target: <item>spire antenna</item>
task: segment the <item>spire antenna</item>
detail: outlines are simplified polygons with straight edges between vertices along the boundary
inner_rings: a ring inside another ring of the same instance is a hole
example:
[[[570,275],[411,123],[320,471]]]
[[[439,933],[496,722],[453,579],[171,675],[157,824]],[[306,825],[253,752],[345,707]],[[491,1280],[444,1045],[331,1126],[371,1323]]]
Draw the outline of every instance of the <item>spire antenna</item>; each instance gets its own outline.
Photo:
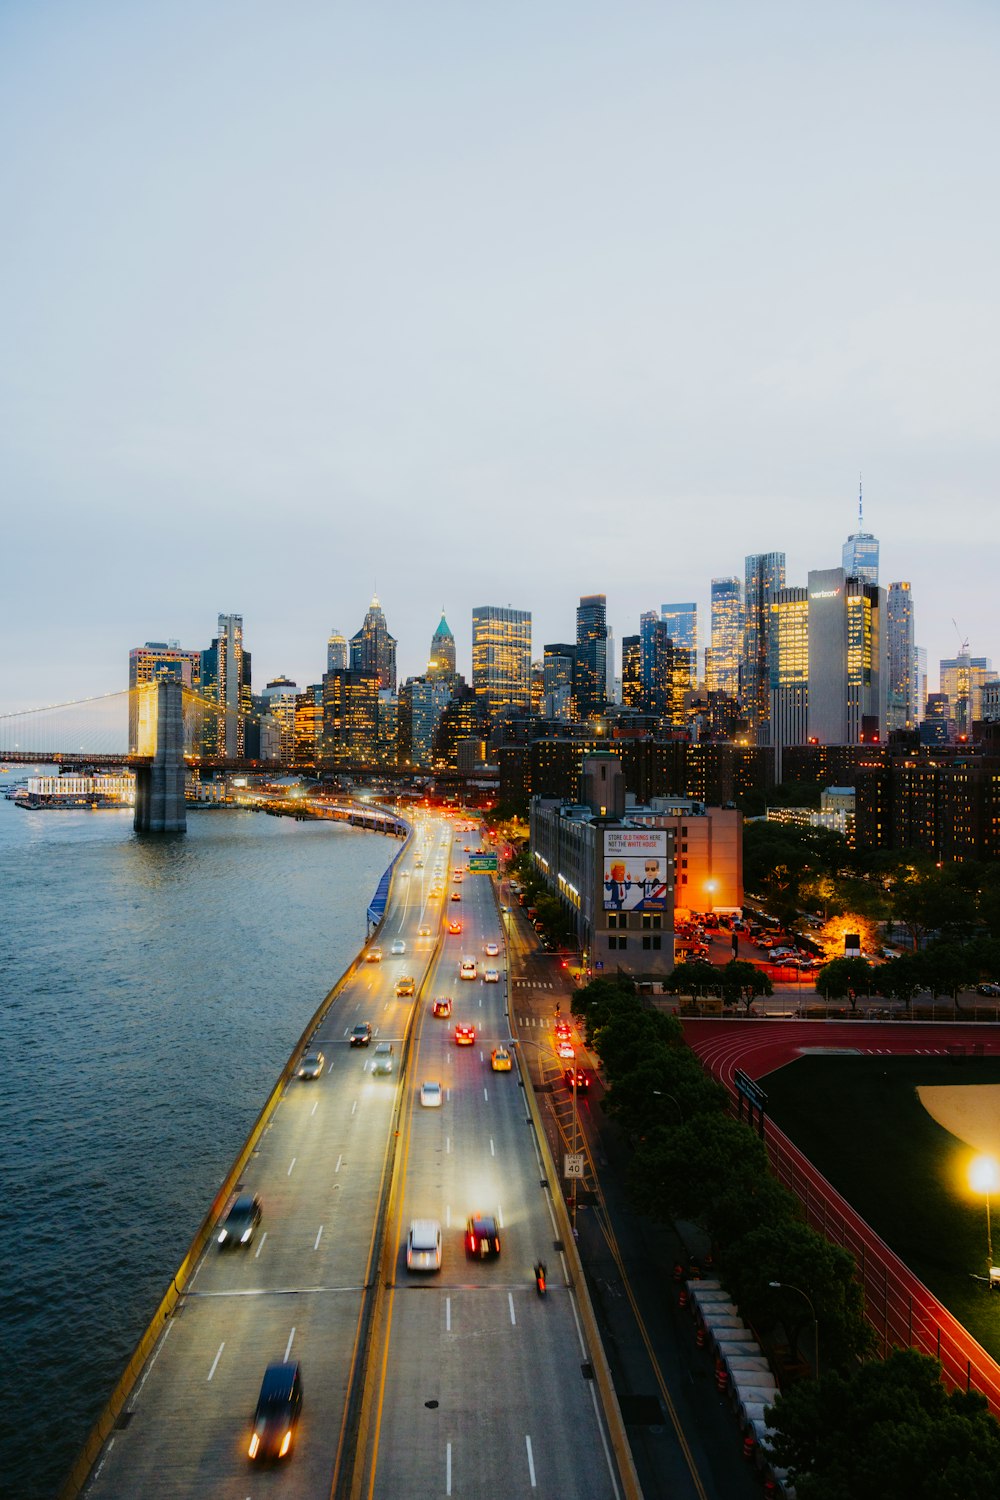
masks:
[[[863,531],[863,505],[862,482],[862,476],[859,472],[859,531]]]

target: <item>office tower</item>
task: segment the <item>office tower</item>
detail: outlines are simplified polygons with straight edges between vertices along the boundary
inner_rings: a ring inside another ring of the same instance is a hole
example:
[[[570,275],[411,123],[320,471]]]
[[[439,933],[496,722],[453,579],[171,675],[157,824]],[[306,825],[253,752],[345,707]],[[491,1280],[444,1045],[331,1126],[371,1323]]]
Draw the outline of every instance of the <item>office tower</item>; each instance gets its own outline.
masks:
[[[725,693],[734,699],[739,695],[740,660],[742,649],[742,607],[740,581],[736,576],[711,579],[711,644],[706,653],[706,687],[709,692]]]
[[[809,694],[808,727],[809,739],[825,745],[844,745],[881,740],[885,734],[887,665],[886,660],[885,591],[845,573],[843,568],[810,571],[808,578],[809,610]]]
[[[972,722],[982,718],[981,697],[984,684],[995,679],[996,675],[988,658],[973,658],[969,655],[967,643],[963,643],[963,648],[958,657],[940,660],[940,693],[947,697],[950,708],[950,716],[958,736],[971,735]]]
[[[432,768],[434,761],[434,743],[441,717],[451,697],[453,679],[433,678],[429,675],[423,678],[410,678],[400,690],[398,708],[399,767]]]
[[[913,729],[918,722],[916,684],[914,674],[914,625],[912,596],[909,582],[895,582],[889,585],[886,603],[888,681],[887,685],[886,712],[887,731]]]
[[[321,759],[327,766],[368,765],[376,762],[379,726],[379,681],[377,675],[353,669],[338,669],[324,674],[322,681],[322,726]]]
[[[678,676],[675,672],[676,654],[669,623],[656,617],[651,611],[641,615],[640,642],[640,670],[643,687],[642,706],[644,711],[674,723],[674,691]]]
[[[576,646],[568,643],[550,643],[543,647],[543,688],[542,713],[544,717],[569,720],[572,716],[572,703],[576,656]]]
[[[856,577],[871,585],[878,586],[879,558],[879,543],[871,533],[864,530],[861,485],[859,480],[858,515],[858,531],[850,536],[845,543],[842,552],[842,566],[846,575]]]
[[[527,713],[530,709],[531,693],[531,613],[506,607],[480,606],[473,609],[472,687],[490,722],[504,716]]]
[[[927,698],[927,648],[915,646],[913,671],[916,699],[916,720],[918,724],[923,720]]]
[[[377,678],[379,689],[386,689],[394,693],[396,689],[396,639],[389,634],[384,614],[377,597],[373,597],[361,628],[350,640],[350,670],[366,678]]]
[[[616,664],[615,639],[613,629],[608,626],[606,641],[606,665],[605,694],[607,702],[613,704],[619,702],[619,696],[616,686],[617,681]]]
[[[349,647],[346,639],[338,630],[333,629],[328,639],[327,648],[327,671],[346,670],[350,664]]]
[[[297,696],[295,705],[294,762],[297,767],[315,767],[319,762],[322,744],[323,724],[323,684],[313,684]]]
[[[430,679],[453,678],[456,672],[456,651],[454,638],[443,612],[440,621],[432,637],[426,676]]]
[[[488,732],[486,695],[480,695],[459,676],[450,700],[441,714],[434,742],[434,764],[444,769],[457,771],[462,746],[467,746],[470,741],[479,742],[484,740]]]
[[[640,635],[623,636],[622,649],[622,703],[624,707],[638,711],[644,707],[644,690],[641,667],[642,659]]]
[[[228,759],[235,759],[244,757],[246,744],[245,725],[252,710],[251,689],[250,654],[243,649],[242,615],[219,615],[217,633],[209,648],[201,653],[201,674],[206,696],[212,696],[218,705],[215,725],[207,724],[206,751]]]
[[[785,553],[774,552],[747,556],[745,560],[745,579],[743,621],[742,694],[750,737],[755,744],[768,744],[768,717],[770,709],[770,675],[769,652],[770,606],[777,591],[785,587]]]
[[[660,617],[670,628],[670,636],[674,646],[674,670],[679,689],[682,674],[686,674],[684,691],[694,690],[698,683],[697,659],[698,643],[696,602],[661,604]]]
[[[143,646],[131,649],[129,653],[129,719],[128,742],[130,754],[143,752],[150,747],[140,746],[140,716],[139,697],[136,690],[145,687],[163,675],[178,675],[187,690],[199,691],[201,683],[201,652],[197,650],[183,650],[176,640],[164,642],[148,642]],[[186,743],[186,750],[195,747]]]
[[[809,597],[807,588],[787,587],[776,591],[772,600],[769,634],[770,710],[770,742],[774,750],[776,783],[781,781],[781,753],[785,746],[803,744],[808,741],[809,675]]]
[[[576,715],[580,720],[600,717],[606,709],[607,646],[606,595],[581,596],[577,612],[576,649],[576,674],[574,684],[574,692]]]
[[[291,762],[295,748],[295,722],[296,702],[298,695],[297,684],[284,676],[268,682],[261,696],[261,706],[263,711],[261,719],[261,755],[263,759],[279,759]]]

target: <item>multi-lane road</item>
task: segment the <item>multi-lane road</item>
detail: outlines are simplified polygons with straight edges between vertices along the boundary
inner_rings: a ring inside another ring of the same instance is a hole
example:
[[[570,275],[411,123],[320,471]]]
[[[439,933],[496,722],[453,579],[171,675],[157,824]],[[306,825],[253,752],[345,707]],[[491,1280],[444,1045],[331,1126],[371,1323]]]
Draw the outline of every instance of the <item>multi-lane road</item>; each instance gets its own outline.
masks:
[[[320,1076],[289,1082],[243,1174],[239,1189],[261,1195],[264,1217],[250,1245],[226,1252],[209,1243],[85,1486],[92,1497],[179,1496],[446,1496],[615,1497],[628,1491],[619,1481],[581,1315],[519,1070],[494,1072],[490,1052],[510,1039],[504,939],[492,880],[463,872],[478,839],[440,817],[427,817],[396,867],[389,907],[376,939],[382,960],[359,963],[309,1043],[325,1055]],[[247,1457],[251,1420],[263,1370],[273,1360],[299,1361],[304,1388],[302,1417],[289,1458],[272,1468],[257,1467]],[[415,1218],[438,1220],[442,1231],[442,1267],[437,1273],[408,1272],[404,1242]],[[466,1258],[466,1217],[475,1212],[492,1215],[500,1228],[501,1255],[487,1262]],[[372,1064],[378,1043],[393,1044],[393,1072],[376,1076]],[[537,1297],[531,1267],[539,1256],[549,1264],[549,1294]],[[440,1107],[421,1106],[420,1085],[427,1079],[443,1085]],[[350,1031],[366,1020],[374,1033],[369,1047],[350,1047]],[[396,996],[397,981],[406,973],[416,978],[416,996]],[[476,1026],[474,1045],[456,1045],[458,1023]],[[452,996],[451,1018],[434,1017],[431,1001]],[[476,959],[476,979],[459,978],[460,960]],[[484,967],[498,968],[498,982],[484,982]],[[498,944],[500,957],[487,958],[486,944]]]

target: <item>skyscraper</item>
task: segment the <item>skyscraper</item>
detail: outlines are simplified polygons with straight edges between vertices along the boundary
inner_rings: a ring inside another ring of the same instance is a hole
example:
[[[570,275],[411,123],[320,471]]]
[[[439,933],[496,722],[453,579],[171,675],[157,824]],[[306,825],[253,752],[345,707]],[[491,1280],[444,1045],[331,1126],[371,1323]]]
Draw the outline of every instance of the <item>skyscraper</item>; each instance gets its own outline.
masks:
[[[453,678],[456,671],[456,651],[454,637],[443,613],[432,638],[426,676],[430,679]]]
[[[376,677],[379,689],[387,689],[394,693],[396,689],[396,639],[389,634],[384,614],[377,597],[373,597],[361,628],[350,640],[350,669],[367,678]]]
[[[845,572],[842,568],[809,571],[808,580],[809,608],[809,699],[808,722],[809,738],[825,745],[850,745],[885,737],[887,665],[886,658],[885,591]]]
[[[706,687],[709,692],[722,692],[735,699],[739,692],[740,659],[742,650],[742,609],[740,580],[736,577],[724,577],[711,580],[711,643],[706,653]]]
[[[856,577],[872,585],[878,585],[879,562],[879,543],[872,534],[864,530],[863,521],[862,492],[861,484],[859,479],[858,516],[858,531],[849,536],[843,547],[842,558],[842,566],[846,575]]]
[[[770,742],[774,749],[776,782],[781,780],[781,751],[786,746],[807,743],[808,737],[809,674],[809,628],[810,608],[807,588],[787,587],[776,591],[772,601],[769,633],[770,691]]]
[[[572,711],[572,698],[576,657],[576,648],[574,644],[564,643],[551,643],[543,647],[543,713],[545,717],[564,719],[570,719]]]
[[[660,619],[668,624],[670,636],[674,646],[674,673],[679,687],[682,676],[686,675],[685,691],[696,688],[698,680],[697,661],[698,642],[697,621],[697,605],[693,601],[689,603],[661,604]]]
[[[143,646],[130,649],[129,656],[129,749],[133,753],[140,750],[140,714],[138,689],[145,687],[163,675],[178,675],[187,689],[200,690],[202,651],[182,649],[177,640],[163,642],[148,642]],[[186,749],[193,749],[195,745],[186,743]]]
[[[745,560],[745,582],[743,626],[742,693],[749,731],[756,744],[768,744],[768,718],[770,710],[770,675],[769,652],[770,607],[777,590],[785,588],[785,554],[780,552],[748,555]]]
[[[644,705],[644,691],[642,677],[641,635],[623,636],[622,647],[622,703],[624,707],[639,711]]]
[[[531,700],[531,613],[506,607],[480,606],[473,609],[472,687],[491,722],[504,715],[528,713]]]
[[[576,675],[574,690],[577,718],[582,719],[600,717],[605,711],[607,700],[607,642],[606,595],[581,596],[577,612],[576,651]]]
[[[915,728],[918,721],[916,685],[914,667],[914,626],[912,596],[909,582],[895,582],[889,585],[887,596],[887,652],[888,672],[886,722],[887,731]]]
[[[341,632],[334,628],[329,636],[327,646],[327,671],[345,670],[350,666],[349,647],[346,639]]]
[[[201,654],[201,678],[207,694],[214,696],[219,706],[214,732],[209,728],[208,740],[215,754],[230,759],[241,758],[245,752],[246,739],[245,730],[246,720],[252,710],[250,656],[243,648],[242,615],[219,615],[217,633],[210,647]]]
[[[982,718],[981,702],[982,688],[986,682],[995,680],[996,675],[988,658],[972,658],[965,642],[959,656],[952,659],[941,659],[939,666],[940,692],[948,698],[950,717],[954,724],[956,735],[970,735],[973,721]]]

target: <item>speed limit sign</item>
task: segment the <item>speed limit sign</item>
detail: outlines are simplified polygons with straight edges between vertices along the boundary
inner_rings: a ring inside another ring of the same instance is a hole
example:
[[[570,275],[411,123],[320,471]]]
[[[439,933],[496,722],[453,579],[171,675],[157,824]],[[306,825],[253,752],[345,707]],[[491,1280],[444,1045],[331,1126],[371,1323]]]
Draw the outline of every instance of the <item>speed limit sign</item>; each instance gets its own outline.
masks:
[[[564,1153],[564,1177],[569,1179],[573,1178],[584,1179],[584,1164],[585,1160],[584,1153]]]

